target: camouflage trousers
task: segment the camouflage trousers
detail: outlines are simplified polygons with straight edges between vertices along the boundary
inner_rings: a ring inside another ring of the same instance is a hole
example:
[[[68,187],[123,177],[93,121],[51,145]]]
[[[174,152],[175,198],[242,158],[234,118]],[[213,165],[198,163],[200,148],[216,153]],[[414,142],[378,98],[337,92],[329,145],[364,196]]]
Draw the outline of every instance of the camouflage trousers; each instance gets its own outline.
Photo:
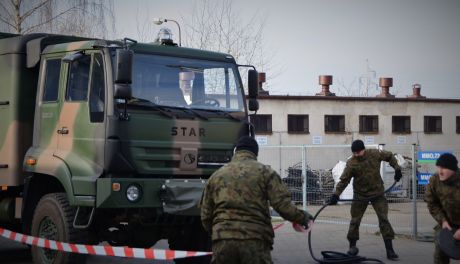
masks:
[[[378,218],[380,231],[382,235],[383,239],[394,239],[394,231],[388,219],[388,203],[385,197],[383,195],[370,201],[376,213]],[[347,236],[348,240],[359,240],[359,229],[362,218],[368,206],[369,202],[365,201],[354,201],[351,205],[351,219],[348,234]],[[363,199],[364,197],[354,193],[354,199]]]
[[[222,240],[214,241],[212,246],[213,254],[211,263],[214,264],[272,264],[271,253],[271,246],[267,243],[261,240],[244,240],[230,239],[228,240]]]
[[[440,249],[438,239],[437,240],[438,235],[442,229],[439,225],[435,227],[435,245],[434,260],[434,264],[446,264],[450,263],[450,258]]]

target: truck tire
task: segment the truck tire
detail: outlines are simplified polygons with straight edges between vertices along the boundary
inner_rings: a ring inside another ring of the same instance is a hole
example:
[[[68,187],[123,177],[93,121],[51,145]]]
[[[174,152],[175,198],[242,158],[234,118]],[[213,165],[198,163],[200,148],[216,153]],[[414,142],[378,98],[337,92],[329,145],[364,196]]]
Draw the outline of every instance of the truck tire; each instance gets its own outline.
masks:
[[[32,221],[31,235],[57,241],[73,243],[84,243],[86,231],[82,230],[76,230],[73,226],[73,221],[75,214],[75,208],[70,207],[67,197],[65,193],[53,193],[45,195],[41,198],[36,208]],[[57,264],[78,263],[86,263],[86,255],[68,253],[40,248],[33,246],[31,250],[34,263],[38,264],[47,263]]]
[[[170,249],[176,250],[199,251],[203,251],[208,252],[212,250],[212,246],[211,239],[210,235],[205,231],[201,224],[201,220],[197,219],[199,221],[196,221],[191,225],[184,226],[184,230],[182,232],[178,232],[174,237],[169,240]],[[211,256],[206,256],[202,257],[196,257],[180,259],[175,260],[175,264],[209,264],[211,261]]]

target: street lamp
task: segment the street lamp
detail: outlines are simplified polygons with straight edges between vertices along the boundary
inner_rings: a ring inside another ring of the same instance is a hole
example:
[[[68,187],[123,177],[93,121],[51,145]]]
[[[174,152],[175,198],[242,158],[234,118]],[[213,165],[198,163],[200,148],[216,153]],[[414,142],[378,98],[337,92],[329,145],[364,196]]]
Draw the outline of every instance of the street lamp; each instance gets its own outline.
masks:
[[[181,46],[181,29],[179,23],[177,21],[170,19],[158,18],[154,18],[153,20],[154,24],[159,25],[160,25],[166,22],[173,22],[177,25],[179,33],[179,46]]]

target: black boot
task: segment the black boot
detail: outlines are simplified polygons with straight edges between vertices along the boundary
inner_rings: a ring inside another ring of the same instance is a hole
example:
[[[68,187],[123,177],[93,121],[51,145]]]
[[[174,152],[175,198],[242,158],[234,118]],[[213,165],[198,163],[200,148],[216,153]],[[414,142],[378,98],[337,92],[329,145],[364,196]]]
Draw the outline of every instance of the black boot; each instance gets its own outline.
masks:
[[[355,256],[359,253],[359,249],[356,246],[356,244],[357,240],[349,240],[349,249],[347,253],[348,254],[354,256]]]
[[[386,239],[384,240],[387,256],[387,258],[391,260],[395,260],[399,258],[399,257],[395,252],[393,248],[392,241],[391,239]]]

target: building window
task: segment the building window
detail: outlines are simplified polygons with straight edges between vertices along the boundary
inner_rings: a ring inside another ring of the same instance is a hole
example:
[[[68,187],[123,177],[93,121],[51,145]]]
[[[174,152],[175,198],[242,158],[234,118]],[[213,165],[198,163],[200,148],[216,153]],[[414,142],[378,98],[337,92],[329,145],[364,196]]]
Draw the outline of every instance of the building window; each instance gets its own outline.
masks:
[[[411,133],[411,123],[410,116],[393,116],[392,119],[392,132],[395,133]]]
[[[424,119],[424,132],[427,133],[442,133],[442,117],[440,116],[425,116]]]
[[[252,116],[251,117],[251,121],[253,124],[255,128],[255,132],[259,134],[263,134],[272,133],[272,116],[270,115],[254,115]]]
[[[305,134],[309,133],[309,116],[307,115],[288,115],[288,133],[305,133]]]
[[[345,116],[343,115],[325,115],[325,132],[340,133],[346,132],[345,131]]]
[[[359,117],[359,132],[362,133],[378,133],[378,116],[376,115],[362,115],[360,116]]]
[[[456,131],[459,135],[460,133],[460,116],[457,116],[456,119]]]

